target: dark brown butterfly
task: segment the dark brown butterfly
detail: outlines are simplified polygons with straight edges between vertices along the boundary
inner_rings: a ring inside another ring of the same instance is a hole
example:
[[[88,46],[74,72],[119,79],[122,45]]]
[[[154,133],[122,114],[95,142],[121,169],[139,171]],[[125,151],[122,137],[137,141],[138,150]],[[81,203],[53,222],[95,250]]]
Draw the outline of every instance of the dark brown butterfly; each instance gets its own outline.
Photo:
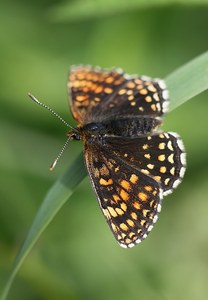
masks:
[[[169,194],[180,183],[185,171],[186,162],[183,143],[177,134],[170,132],[166,133],[156,130],[161,124],[161,118],[168,110],[169,99],[167,90],[164,80],[154,79],[144,76],[130,76],[119,69],[103,70],[97,67],[85,66],[72,66],[69,76],[68,85],[70,104],[73,116],[79,125],[68,133],[69,140],[84,140],[84,157],[90,179],[101,209],[116,239],[123,248],[132,247],[144,240],[152,229],[160,213],[163,196]]]

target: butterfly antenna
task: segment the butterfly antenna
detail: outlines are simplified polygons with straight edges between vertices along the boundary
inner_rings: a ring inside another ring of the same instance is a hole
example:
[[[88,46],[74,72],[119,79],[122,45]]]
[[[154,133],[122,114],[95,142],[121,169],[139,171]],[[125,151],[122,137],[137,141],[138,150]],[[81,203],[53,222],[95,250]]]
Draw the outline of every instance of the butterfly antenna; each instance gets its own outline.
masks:
[[[53,170],[55,167],[58,161],[62,155],[65,150],[67,146],[69,141],[70,141],[71,137],[68,137],[68,138],[65,143],[63,147],[57,157],[51,165],[49,169],[51,170],[49,171],[53,171]]]
[[[30,93],[28,93],[28,96],[36,103],[49,111],[63,123],[68,127],[73,128],[71,129],[75,129],[70,125],[60,116],[49,107],[41,102],[34,96]]]

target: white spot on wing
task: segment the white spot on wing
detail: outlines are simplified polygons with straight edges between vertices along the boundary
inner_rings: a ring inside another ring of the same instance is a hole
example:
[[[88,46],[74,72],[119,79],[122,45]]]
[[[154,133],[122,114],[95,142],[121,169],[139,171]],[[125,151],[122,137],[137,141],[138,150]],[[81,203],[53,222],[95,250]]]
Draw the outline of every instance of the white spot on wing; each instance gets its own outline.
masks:
[[[150,225],[147,230],[149,233],[153,228],[155,226],[151,225]]]
[[[162,93],[162,97],[166,100],[170,99],[169,98],[169,94],[168,90],[164,90]]]
[[[155,223],[158,219],[158,215],[155,215],[153,219],[153,223]]]
[[[173,188],[176,188],[181,182],[178,178],[173,184]]]
[[[124,76],[124,78],[128,80],[132,79],[133,76],[130,75],[126,73],[122,76]]]
[[[177,139],[181,137],[176,133],[174,132],[169,132],[169,134],[170,134],[176,138],[177,138]]]
[[[170,189],[163,192],[164,197],[165,196],[166,196],[172,193],[173,191],[173,189]]]
[[[157,211],[160,212],[161,212],[161,204],[158,204]]]
[[[178,138],[177,143],[181,151],[184,151],[185,150],[184,145],[181,139],[179,139]]]
[[[128,247],[124,244],[120,243],[119,245],[123,248],[127,248]]]
[[[185,165],[186,165],[186,154],[184,153],[183,152],[180,156],[182,164]]]
[[[163,111],[166,112],[168,111],[169,103],[168,101],[164,101],[162,105]]]
[[[164,80],[157,80],[158,84],[159,85],[161,89],[165,90],[166,89],[166,85]]]
[[[180,171],[180,177],[182,178],[184,176],[186,168],[185,170],[185,167],[182,167]]]
[[[162,201],[163,198],[163,190],[161,188],[159,191],[159,196]],[[159,205],[160,205],[160,204],[159,203]]]
[[[176,138],[177,140],[177,144],[181,151],[184,152],[185,150],[184,145],[180,137],[177,133],[173,132],[169,132],[169,134],[170,134]]]

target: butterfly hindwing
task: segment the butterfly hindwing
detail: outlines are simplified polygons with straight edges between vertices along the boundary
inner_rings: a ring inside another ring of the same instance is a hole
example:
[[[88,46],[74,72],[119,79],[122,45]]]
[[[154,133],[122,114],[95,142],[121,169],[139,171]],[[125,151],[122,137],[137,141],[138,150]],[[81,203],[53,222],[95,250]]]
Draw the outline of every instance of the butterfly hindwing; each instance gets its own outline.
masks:
[[[131,166],[138,171],[151,177],[159,183],[163,191],[163,196],[171,193],[174,188],[176,188],[183,178],[186,166],[186,161],[183,143],[179,136],[175,133],[171,132],[165,133],[155,133],[145,136],[128,138],[112,137],[106,138],[106,147],[109,147],[113,153],[112,156],[119,156],[123,162]]]

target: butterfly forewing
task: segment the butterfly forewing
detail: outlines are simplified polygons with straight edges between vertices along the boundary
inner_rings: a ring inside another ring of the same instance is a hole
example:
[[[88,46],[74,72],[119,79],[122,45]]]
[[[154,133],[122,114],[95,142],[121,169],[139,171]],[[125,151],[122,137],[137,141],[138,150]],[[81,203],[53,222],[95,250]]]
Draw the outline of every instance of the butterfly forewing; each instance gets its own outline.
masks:
[[[123,163],[121,159],[115,156],[112,156],[112,152],[105,151],[98,147],[93,147],[90,145],[85,145],[85,159],[92,185],[96,193],[102,211],[116,239],[122,247],[132,247],[147,237],[158,217],[161,208],[162,192],[159,185],[156,181],[135,169],[128,164]]]
[[[75,119],[81,124],[87,123],[94,118],[94,111],[99,110],[100,106],[105,105],[106,101],[111,97],[113,92],[118,89],[125,81],[125,79],[122,71],[118,69],[114,69],[107,71],[102,70],[98,67],[84,66],[72,66],[69,76],[68,86],[70,95],[71,107],[72,113]]]
[[[72,67],[69,77],[68,87],[69,89],[72,113],[75,119],[81,124],[92,122],[101,121],[107,117],[109,118],[119,114],[122,117],[131,115],[132,116],[150,115],[155,117],[160,116],[167,111],[168,105],[168,92],[165,84],[163,80],[140,76],[130,76],[124,73],[120,69],[104,70],[97,68],[80,66],[76,67]]]

